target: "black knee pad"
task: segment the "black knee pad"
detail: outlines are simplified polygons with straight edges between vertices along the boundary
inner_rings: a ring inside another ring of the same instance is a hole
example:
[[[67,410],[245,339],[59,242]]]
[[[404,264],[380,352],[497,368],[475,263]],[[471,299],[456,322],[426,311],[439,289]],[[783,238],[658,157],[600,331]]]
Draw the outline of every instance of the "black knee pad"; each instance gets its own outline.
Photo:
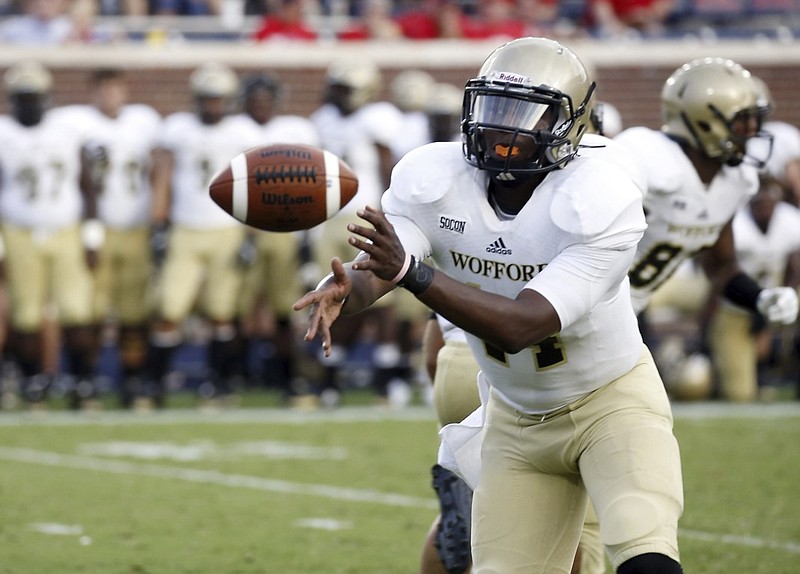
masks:
[[[466,483],[453,473],[437,464],[432,467],[433,485],[439,499],[441,516],[435,539],[435,545],[442,563],[449,574],[463,574],[471,564],[471,545],[470,547],[472,491]]]
[[[668,557],[662,554],[654,553],[646,553],[632,558],[621,564],[617,570],[617,574],[683,574],[683,571],[679,563]]]

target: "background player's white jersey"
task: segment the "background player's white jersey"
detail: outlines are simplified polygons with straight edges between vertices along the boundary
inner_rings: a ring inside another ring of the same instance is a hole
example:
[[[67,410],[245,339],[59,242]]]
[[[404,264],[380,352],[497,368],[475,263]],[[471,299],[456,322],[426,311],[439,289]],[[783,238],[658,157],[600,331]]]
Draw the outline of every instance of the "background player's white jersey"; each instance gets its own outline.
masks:
[[[741,208],[734,218],[733,229],[737,259],[742,270],[753,278],[764,288],[778,287],[782,285],[786,269],[788,255],[792,252],[800,249],[800,210],[784,202],[779,202],[775,208],[766,233],[762,232],[754,221],[748,207]]]
[[[758,159],[768,158],[763,169],[764,172],[782,182],[785,182],[785,169],[788,163],[800,158],[800,129],[793,125],[785,122],[772,121],[764,123],[762,130],[772,135],[773,139],[771,147],[763,138],[753,138],[748,141],[748,154]]]
[[[208,229],[232,227],[240,224],[213,202],[208,192],[208,185],[213,176],[227,165],[232,158],[246,149],[259,145],[264,140],[261,131],[255,123],[239,115],[226,117],[217,124],[205,126],[194,113],[178,112],[167,117],[164,122],[164,129],[158,145],[173,152],[175,161],[172,179],[172,199],[170,216],[172,223],[196,229]]]
[[[157,143],[161,128],[161,117],[152,107],[141,104],[130,104],[122,107],[116,118],[109,117],[93,106],[81,106],[82,110],[76,108],[76,113],[84,113],[88,127],[86,135],[88,143],[104,147],[107,154],[107,165],[102,172],[102,183],[97,197],[99,218],[111,228],[128,229],[149,223],[152,192],[150,181],[151,152]]]
[[[396,161],[400,159],[407,153],[413,149],[432,141],[429,116],[423,111],[413,111],[402,114],[402,128],[395,136],[390,146],[395,157]]]
[[[319,146],[320,139],[315,126],[310,120],[304,117],[295,115],[282,115],[274,117],[261,127],[263,131],[263,145],[275,143],[280,143],[303,144],[315,146]]]
[[[309,117],[316,127],[320,137],[321,146],[344,160],[355,172],[359,180],[359,188],[356,196],[342,209],[341,214],[351,214],[367,205],[377,207],[385,187],[382,181],[379,154],[374,144],[378,143],[391,148],[392,140],[401,128],[401,114],[395,106],[388,102],[375,102],[363,106],[348,116],[343,116],[333,104],[324,104]]]
[[[637,313],[644,309],[653,293],[677,268],[681,262],[715,243],[724,227],[733,217],[739,207],[745,204],[758,188],[758,176],[755,167],[744,164],[734,168],[725,165],[709,185],[703,184],[689,159],[676,143],[660,131],[642,127],[635,127],[624,131],[614,139],[625,146],[639,165],[648,181],[644,201],[648,227],[638,246],[634,263],[630,272],[632,302]]]
[[[79,185],[81,143],[83,138],[81,124],[71,119],[70,114],[54,109],[47,112],[39,124],[32,127],[21,126],[12,116],[0,116],[0,214],[5,222],[30,229],[57,230],[76,223],[82,218],[83,200]]]
[[[487,174],[465,163],[460,143],[435,143],[418,148],[405,156],[394,169],[391,187],[384,196],[383,207],[406,249],[418,257],[431,255],[438,268],[461,282],[514,299],[523,288],[531,288],[544,295],[560,315],[562,331],[523,351],[511,356],[468,334],[469,344],[485,375],[510,405],[528,412],[544,412],[563,406],[624,374],[636,364],[642,354],[642,341],[630,303],[626,272],[645,226],[641,202],[641,181],[637,182],[621,166],[627,162],[611,140],[592,135],[584,139],[585,143],[608,146],[584,150],[565,169],[552,171],[536,189],[532,197],[513,220],[501,220],[487,200]]]

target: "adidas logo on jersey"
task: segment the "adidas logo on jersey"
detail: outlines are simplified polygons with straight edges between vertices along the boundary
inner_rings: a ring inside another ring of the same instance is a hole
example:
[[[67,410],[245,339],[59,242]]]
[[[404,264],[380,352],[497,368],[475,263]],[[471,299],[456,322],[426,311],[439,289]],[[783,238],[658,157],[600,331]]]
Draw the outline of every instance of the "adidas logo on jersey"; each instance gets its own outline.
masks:
[[[511,255],[513,251],[509,248],[507,248],[501,236],[496,240],[488,245],[485,249],[487,253],[490,253],[502,255]]]

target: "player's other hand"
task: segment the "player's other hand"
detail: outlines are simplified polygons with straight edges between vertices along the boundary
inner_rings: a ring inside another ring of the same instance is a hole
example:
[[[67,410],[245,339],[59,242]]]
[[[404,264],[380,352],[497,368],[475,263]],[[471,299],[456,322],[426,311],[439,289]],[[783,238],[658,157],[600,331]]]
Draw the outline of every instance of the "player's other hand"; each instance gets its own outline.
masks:
[[[778,287],[774,288],[768,288],[761,291],[757,300],[757,310],[771,323],[791,324],[796,321],[798,314],[798,298],[797,293],[793,288],[785,287]]]
[[[352,290],[352,283],[346,272],[343,264],[339,258],[334,258],[331,263],[332,273],[324,278],[315,289],[307,293],[294,304],[293,309],[297,311],[310,307],[310,312],[307,331],[304,338],[309,342],[319,335],[322,339],[322,346],[325,357],[330,356],[331,348],[331,337],[330,328],[341,312],[342,307],[345,300]]]

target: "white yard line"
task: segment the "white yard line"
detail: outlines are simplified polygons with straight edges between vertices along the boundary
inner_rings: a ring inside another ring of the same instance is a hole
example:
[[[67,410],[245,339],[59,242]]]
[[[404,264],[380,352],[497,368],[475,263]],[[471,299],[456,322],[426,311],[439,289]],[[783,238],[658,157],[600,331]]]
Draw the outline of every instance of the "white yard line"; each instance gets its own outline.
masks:
[[[205,423],[214,424],[320,424],[388,421],[435,421],[434,413],[431,407],[417,406],[394,410],[383,407],[363,406],[359,407],[343,407],[329,410],[305,411],[280,408],[247,408],[206,412],[193,409],[170,409],[148,413],[139,413],[115,410],[92,413],[78,413],[63,411],[37,413],[19,412],[0,412],[0,426],[40,425],[44,426],[105,425],[117,426],[131,424],[164,425]],[[734,404],[721,402],[673,403],[673,414],[676,419],[742,418],[789,418],[800,417],[800,402]]]
[[[332,499],[399,507],[437,509],[439,503],[430,499],[376,491],[315,484],[305,484],[245,475],[228,474],[213,470],[190,469],[172,466],[147,464],[102,459],[21,448],[0,447],[0,460],[12,461],[63,468],[68,468],[124,475],[134,475],[182,480],[188,482],[217,485],[281,493],[316,496]],[[680,528],[679,533],[681,537],[724,544],[783,551],[793,554],[800,554],[800,543],[768,540],[747,536],[713,533]]]
[[[375,491],[316,484],[306,484],[244,475],[228,474],[211,470],[194,469],[163,465],[146,464],[103,459],[85,456],[70,455],[24,448],[0,447],[0,459],[56,467],[95,471],[123,475],[132,475],[176,479],[190,482],[251,489],[272,492],[316,496],[333,499],[390,506],[432,509],[439,508],[435,500]]]

